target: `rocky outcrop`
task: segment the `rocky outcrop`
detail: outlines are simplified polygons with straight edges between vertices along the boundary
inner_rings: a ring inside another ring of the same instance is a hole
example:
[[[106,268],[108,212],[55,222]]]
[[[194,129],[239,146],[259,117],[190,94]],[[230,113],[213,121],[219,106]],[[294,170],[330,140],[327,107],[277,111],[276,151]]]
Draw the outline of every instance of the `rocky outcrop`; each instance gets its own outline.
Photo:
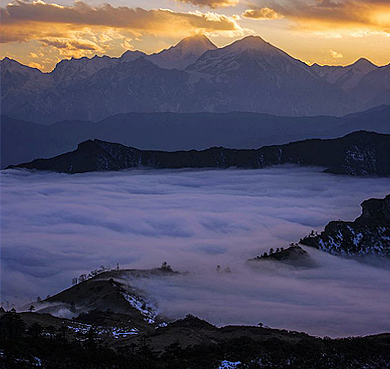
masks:
[[[365,201],[361,204],[362,208],[362,215],[352,222],[336,221],[330,222],[320,234],[312,234],[300,240],[300,243],[309,246],[334,254],[348,257],[353,256],[373,256],[390,257],[390,194],[383,199],[370,199]]]

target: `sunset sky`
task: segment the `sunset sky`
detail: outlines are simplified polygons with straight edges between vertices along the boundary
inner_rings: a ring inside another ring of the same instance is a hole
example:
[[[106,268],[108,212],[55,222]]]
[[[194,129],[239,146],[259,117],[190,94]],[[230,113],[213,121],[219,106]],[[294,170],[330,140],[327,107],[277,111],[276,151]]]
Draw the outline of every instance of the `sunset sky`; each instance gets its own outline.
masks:
[[[53,3],[47,0],[19,1],[0,0],[1,12],[1,42],[0,57],[9,57],[44,71],[50,71],[58,61],[65,58],[100,55],[120,56],[124,51],[138,49],[148,53],[159,51],[176,43],[186,36],[197,33],[204,33],[218,46],[223,46],[247,35],[258,35],[297,58],[310,63],[347,65],[364,56],[379,66],[390,63],[390,0],[111,0],[107,4],[96,0],[81,1],[59,0]]]

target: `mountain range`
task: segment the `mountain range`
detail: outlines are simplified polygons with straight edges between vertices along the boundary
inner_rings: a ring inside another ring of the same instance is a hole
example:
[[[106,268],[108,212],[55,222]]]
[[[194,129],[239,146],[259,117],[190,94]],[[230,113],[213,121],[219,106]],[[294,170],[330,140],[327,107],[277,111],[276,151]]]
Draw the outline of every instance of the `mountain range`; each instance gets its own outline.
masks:
[[[342,117],[286,117],[255,113],[131,113],[114,115],[98,122],[76,120],[60,122],[47,126],[10,118],[3,116],[0,129],[1,145],[1,168],[39,158],[49,158],[75,149],[78,143],[90,139],[96,139],[124,144],[146,150],[160,150],[171,151],[196,149],[200,150],[215,146],[242,149],[255,149],[266,145],[279,144],[311,138],[336,138],[358,130],[366,130],[381,133],[390,134],[390,106],[383,106],[361,113],[352,114]]]
[[[385,176],[390,175],[390,135],[386,135],[363,131],[358,131],[337,139],[324,140],[314,139],[296,142],[283,145],[268,146],[258,149],[248,150],[228,149],[221,147],[214,147],[201,151],[196,150],[171,152],[163,151],[151,151],[141,150],[119,144],[96,140],[90,140],[80,143],[75,151],[70,152],[48,159],[37,159],[31,162],[8,167],[9,169],[20,168],[51,171],[71,174],[98,171],[112,171],[133,168],[177,169],[182,168],[218,168],[222,169],[232,167],[256,169],[268,167],[273,165],[294,164],[305,166],[318,166],[327,167],[326,172],[336,174],[344,174],[356,176],[372,175]]]
[[[48,124],[66,119],[71,120],[76,119],[97,121],[118,113],[141,112],[177,112],[181,113],[208,112],[226,112],[241,111],[293,116],[329,115],[338,116],[367,109],[384,104],[390,104],[389,88],[390,65],[378,67],[363,58],[348,67],[309,65],[296,59],[257,36],[249,36],[218,49],[205,35],[197,35],[183,40],[173,47],[151,55],[138,51],[128,51],[118,58],[112,58],[107,56],[66,60],[59,62],[51,73],[43,73],[37,69],[28,67],[8,58],[1,60],[1,92],[2,114],[14,118]]]

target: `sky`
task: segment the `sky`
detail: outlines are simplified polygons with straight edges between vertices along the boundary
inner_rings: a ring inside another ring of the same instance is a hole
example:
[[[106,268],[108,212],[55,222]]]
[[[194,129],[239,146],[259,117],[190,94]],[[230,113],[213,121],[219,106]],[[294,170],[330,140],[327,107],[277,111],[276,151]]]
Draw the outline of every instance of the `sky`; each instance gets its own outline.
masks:
[[[1,301],[17,304],[54,294],[70,285],[73,278],[105,265],[115,267],[118,262],[122,268],[154,268],[166,261],[176,270],[190,273],[167,281],[144,280],[139,286],[155,299],[160,313],[177,319],[191,313],[216,324],[257,324],[261,322],[272,327],[303,331],[313,334],[335,336],[370,334],[390,330],[390,287],[389,270],[333,256],[317,250],[306,248],[319,267],[312,269],[292,269],[279,264],[253,270],[245,262],[271,248],[286,247],[314,230],[321,231],[330,220],[353,220],[361,214],[360,202],[371,197],[383,198],[390,191],[388,178],[361,178],[324,174],[321,168],[303,168],[287,166],[257,170],[134,170],[119,172],[78,174],[74,175],[8,170],[1,174]],[[229,266],[232,274],[215,273],[218,263],[223,269]]]
[[[291,55],[308,63],[347,65],[364,56],[378,65],[387,65],[390,61],[390,0],[158,0],[111,0],[105,3],[96,0],[82,1],[60,0],[53,2],[46,0],[0,0],[1,32],[0,57],[10,57],[24,64],[49,72],[59,60],[67,58],[100,55],[119,56],[127,50],[139,50],[149,53],[157,52],[175,44],[185,37],[198,33],[205,33],[219,48],[248,35],[258,35]]]

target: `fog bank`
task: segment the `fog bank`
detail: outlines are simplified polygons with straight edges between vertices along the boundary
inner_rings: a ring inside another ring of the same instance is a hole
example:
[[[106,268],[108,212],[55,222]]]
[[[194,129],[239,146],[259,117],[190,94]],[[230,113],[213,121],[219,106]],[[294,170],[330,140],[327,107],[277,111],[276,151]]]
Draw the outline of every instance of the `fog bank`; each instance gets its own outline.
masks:
[[[176,270],[189,271],[187,276],[160,281],[141,281],[139,285],[156,297],[161,312],[177,318],[191,312],[216,324],[256,324],[260,322],[270,326],[305,331],[313,334],[338,336],[374,333],[390,329],[390,306],[388,270],[334,257],[312,249],[305,248],[321,267],[313,270],[296,270],[277,266],[254,272],[245,266],[245,260],[273,248],[286,247],[314,229],[320,231],[332,219],[354,220],[360,213],[360,202],[371,197],[383,197],[389,193],[389,179],[357,178],[322,174],[318,168],[279,167],[259,170],[192,170],[170,171],[135,170],[124,172],[69,175],[8,170],[1,173],[1,267],[2,301],[17,303],[54,293],[69,286],[72,278],[103,265],[137,268],[150,268],[160,265],[164,259]],[[216,264],[230,267],[232,274],[216,274]]]

